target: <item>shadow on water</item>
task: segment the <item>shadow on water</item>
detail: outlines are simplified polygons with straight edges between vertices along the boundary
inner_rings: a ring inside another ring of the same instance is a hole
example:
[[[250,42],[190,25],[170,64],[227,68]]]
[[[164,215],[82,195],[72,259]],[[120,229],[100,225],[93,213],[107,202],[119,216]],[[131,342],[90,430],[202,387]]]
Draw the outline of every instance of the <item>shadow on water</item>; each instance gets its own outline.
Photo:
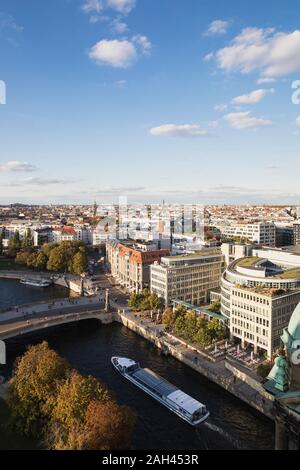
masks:
[[[35,344],[45,339],[58,353],[67,358],[74,368],[85,374],[90,374],[102,379],[114,393],[119,403],[132,407],[137,413],[137,422],[133,445],[137,449],[191,450],[212,449],[272,449],[274,440],[273,423],[225,391],[183,364],[171,357],[167,357],[148,342],[123,326],[116,324],[102,326],[96,321],[91,320],[55,328],[8,341],[8,364],[4,372],[9,375],[15,358],[24,352],[28,344]],[[140,362],[143,367],[148,367],[206,405],[211,414],[209,420],[197,429],[193,428],[118,374],[112,368],[110,361],[112,355],[130,357]]]

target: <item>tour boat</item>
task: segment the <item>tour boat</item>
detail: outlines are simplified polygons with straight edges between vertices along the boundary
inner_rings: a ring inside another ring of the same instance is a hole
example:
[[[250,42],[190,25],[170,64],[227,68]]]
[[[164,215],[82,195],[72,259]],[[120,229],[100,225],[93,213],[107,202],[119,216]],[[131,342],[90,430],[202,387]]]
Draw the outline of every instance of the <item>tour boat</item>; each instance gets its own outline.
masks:
[[[204,422],[209,417],[209,413],[205,405],[194,399],[149,369],[141,368],[138,363],[131,359],[118,357],[112,357],[111,361],[116,370],[123,376],[138,387],[151,396],[188,423],[193,426],[197,426]]]
[[[31,286],[38,287],[47,287],[51,285],[52,283],[52,281],[51,280],[41,279],[36,279],[22,278],[20,281],[20,283]]]

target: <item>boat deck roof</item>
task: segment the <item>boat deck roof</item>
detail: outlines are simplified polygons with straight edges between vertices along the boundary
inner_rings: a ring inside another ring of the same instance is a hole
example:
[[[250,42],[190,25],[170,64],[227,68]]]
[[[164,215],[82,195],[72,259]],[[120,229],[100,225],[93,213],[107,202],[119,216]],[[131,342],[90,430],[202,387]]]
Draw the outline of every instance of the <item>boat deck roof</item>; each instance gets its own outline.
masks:
[[[147,386],[153,389],[165,397],[173,393],[179,389],[152,371],[148,369],[144,369],[140,368],[131,375],[143,383]]]

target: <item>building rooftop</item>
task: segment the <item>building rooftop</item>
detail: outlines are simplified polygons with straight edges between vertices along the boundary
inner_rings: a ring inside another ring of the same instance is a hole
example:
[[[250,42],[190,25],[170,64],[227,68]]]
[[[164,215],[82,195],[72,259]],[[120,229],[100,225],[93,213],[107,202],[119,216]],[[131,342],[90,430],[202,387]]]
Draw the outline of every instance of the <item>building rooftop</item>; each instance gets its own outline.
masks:
[[[193,252],[195,253],[190,253],[178,255],[169,256],[168,259],[171,259],[175,261],[188,260],[206,257],[213,256],[222,256],[222,254],[219,250],[213,249],[214,250],[208,249],[204,249],[204,250]]]
[[[300,256],[299,259],[299,266],[285,266],[281,263],[270,262],[268,258],[264,258],[253,256],[239,259],[233,262],[229,268],[232,271],[238,271],[238,268],[245,268],[249,270],[249,276],[255,276],[255,271],[261,271],[265,270],[264,278],[283,279],[289,280],[294,279],[300,279]]]
[[[261,286],[252,287],[239,285],[235,285],[235,289],[246,291],[257,294],[262,295],[269,297],[279,297],[287,294],[291,292],[292,291],[287,289],[269,288]],[[295,289],[295,292],[300,292],[300,290]]]

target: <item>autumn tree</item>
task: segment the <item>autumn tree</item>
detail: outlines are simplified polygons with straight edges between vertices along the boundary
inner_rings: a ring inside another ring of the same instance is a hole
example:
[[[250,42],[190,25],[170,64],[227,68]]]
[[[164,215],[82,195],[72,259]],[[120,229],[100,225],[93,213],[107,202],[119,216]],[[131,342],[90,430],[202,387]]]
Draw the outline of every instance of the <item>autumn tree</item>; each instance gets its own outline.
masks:
[[[85,437],[84,448],[88,450],[120,450],[130,448],[135,422],[135,416],[131,410],[125,406],[119,406],[116,402],[102,403],[93,400],[89,405],[86,413],[85,432],[84,431]]]
[[[106,449],[114,449],[129,448],[135,421],[134,415],[129,408],[120,406],[115,402],[110,392],[102,382],[91,376],[83,376],[71,369],[67,362],[54,351],[50,349],[48,343],[44,342],[36,346],[31,346],[24,355],[17,363],[11,383],[8,402],[15,427],[20,432],[29,436],[43,438],[43,445],[55,450]]]
[[[32,233],[30,228],[27,228],[27,230],[25,232],[21,245],[24,248],[32,246],[33,242]]]
[[[8,245],[8,255],[14,257],[15,257],[17,252],[21,249],[21,242],[20,235],[18,230],[16,230],[12,238],[9,240]]]
[[[77,273],[75,274],[80,274],[84,273],[87,269],[87,256],[84,250],[79,250],[74,256],[72,262],[72,272]]]
[[[38,270],[42,271],[46,269],[48,259],[45,253],[41,251],[37,254],[35,261],[35,268]]]
[[[169,329],[173,329],[173,327],[177,317],[177,313],[176,310],[171,307],[169,307],[165,309],[162,316],[162,323],[168,327]]]
[[[14,375],[11,381],[10,394],[8,403],[12,414],[14,425],[26,435],[33,436],[39,436],[48,419],[49,414],[49,410],[53,405],[53,399],[56,393],[56,389],[60,381],[65,378],[69,367],[68,363],[55,352],[49,348],[47,342],[43,342],[35,346],[30,346],[27,351],[17,362]]]
[[[102,382],[91,376],[86,377],[81,375],[76,371],[72,371],[65,381],[59,384],[56,397],[55,404],[52,411],[48,439],[50,447],[58,450],[67,449],[77,448],[76,441],[74,436],[77,432],[78,437],[84,424],[87,409],[90,402],[94,400],[105,403],[112,399],[110,392]]]
[[[139,297],[137,293],[133,292],[130,296],[128,303],[129,308],[131,308],[135,310],[138,310],[139,306]]]
[[[20,250],[16,255],[15,262],[18,264],[23,265],[27,265],[28,259],[30,255],[32,252],[29,250]]]

